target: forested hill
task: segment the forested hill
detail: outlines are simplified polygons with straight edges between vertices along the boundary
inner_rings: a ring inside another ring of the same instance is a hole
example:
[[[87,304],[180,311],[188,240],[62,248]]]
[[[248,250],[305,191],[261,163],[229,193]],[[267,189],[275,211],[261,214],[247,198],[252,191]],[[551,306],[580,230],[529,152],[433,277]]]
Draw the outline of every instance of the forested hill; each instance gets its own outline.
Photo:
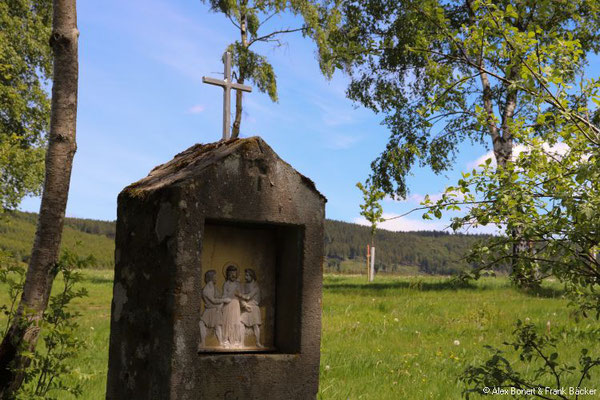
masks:
[[[62,248],[66,247],[74,250],[82,256],[93,255],[96,260],[96,267],[101,268],[110,268],[114,266],[114,238],[115,226],[114,222],[74,218],[66,218],[63,233],[63,239]],[[0,216],[0,250],[7,251],[17,258],[26,263],[29,259],[37,222],[37,214],[33,213],[14,212]]]
[[[461,260],[471,245],[477,240],[483,240],[488,236],[478,235],[451,234],[440,231],[394,232],[385,230],[377,230],[375,238],[376,252],[376,269],[392,272],[399,270],[404,266],[412,266],[421,273],[436,274],[453,274],[468,267],[466,263]],[[370,227],[344,222],[332,220],[327,220],[325,225],[326,229],[325,239],[328,270],[342,269],[345,260],[354,260],[364,263],[366,256],[366,246],[370,239]]]
[[[409,271],[434,274],[450,274],[468,267],[461,259],[474,240],[485,238],[484,236],[464,235],[451,235],[445,232],[433,231],[409,232],[393,232],[378,229],[376,236],[376,269],[387,271],[403,271],[408,267]],[[326,271],[353,272],[363,271],[365,266],[366,246],[370,239],[370,228],[355,224],[331,220],[325,220],[325,249],[327,258]],[[96,259],[98,268],[113,267],[115,222],[75,218],[66,218],[63,239],[63,246],[74,248],[82,255],[92,254]],[[32,213],[14,212],[0,220],[0,249],[7,251],[23,261],[28,261],[37,222],[37,214]]]

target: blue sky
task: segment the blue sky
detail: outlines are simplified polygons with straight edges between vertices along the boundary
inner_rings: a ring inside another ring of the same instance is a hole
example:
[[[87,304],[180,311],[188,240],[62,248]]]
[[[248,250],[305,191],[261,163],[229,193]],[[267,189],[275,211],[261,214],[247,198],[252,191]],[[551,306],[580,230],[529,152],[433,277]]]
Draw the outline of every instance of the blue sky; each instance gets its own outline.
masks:
[[[222,70],[221,56],[227,45],[237,39],[239,34],[223,15],[209,12],[208,6],[199,1],[167,0],[106,0],[100,3],[87,0],[79,0],[78,5],[80,67],[77,135],[78,149],[75,159],[67,212],[67,216],[111,220],[116,219],[116,196],[127,185],[147,175],[151,169],[196,143],[208,143],[221,138],[222,89],[201,83],[202,75],[218,77]],[[352,222],[359,221],[361,194],[354,185],[368,176],[371,161],[383,150],[390,133],[380,123],[382,117],[352,104],[345,96],[347,78],[340,73],[329,81],[320,74],[313,43],[299,34],[286,36],[287,45],[277,48],[263,46],[254,50],[268,57],[274,67],[278,81],[279,103],[272,103],[267,96],[257,91],[245,96],[242,137],[259,135],[285,160],[316,183],[317,187],[328,199],[326,214],[328,218]],[[383,205],[386,216],[398,215],[416,207],[424,195],[439,193],[487,151],[483,148],[464,145],[454,171],[438,177],[428,169],[416,169],[408,182],[412,195],[404,202],[386,200]],[[447,225],[447,220],[425,222],[418,212],[382,225],[394,230],[442,229]],[[295,27],[299,24],[289,17],[271,19],[272,26]],[[28,198],[20,209],[38,212],[40,200]]]

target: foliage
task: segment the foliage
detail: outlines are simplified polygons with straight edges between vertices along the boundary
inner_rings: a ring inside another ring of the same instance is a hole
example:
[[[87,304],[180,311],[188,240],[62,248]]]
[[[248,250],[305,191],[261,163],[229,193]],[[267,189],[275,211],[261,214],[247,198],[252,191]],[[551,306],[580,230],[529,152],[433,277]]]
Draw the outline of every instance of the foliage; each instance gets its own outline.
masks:
[[[238,68],[238,82],[248,79],[257,87],[260,92],[267,93],[272,102],[278,102],[276,78],[273,67],[268,61],[266,57],[256,53],[249,49],[249,47],[243,46],[240,42],[236,42],[228,46],[227,51],[232,52],[232,64]]]
[[[521,146],[510,162],[496,168],[489,159],[477,169],[463,175],[456,185],[448,188],[440,200],[433,204],[428,198],[424,204],[430,208],[426,216],[440,217],[442,211],[455,210],[467,205],[466,215],[453,220],[452,227],[457,230],[466,226],[494,224],[504,230],[505,235],[491,238],[489,242],[475,247],[467,259],[485,268],[510,262],[520,278],[534,283],[551,274],[564,283],[568,295],[585,316],[591,312],[600,318],[600,265],[598,255],[600,240],[600,187],[597,178],[600,174],[600,130],[597,125],[598,107],[600,103],[600,80],[588,79],[578,74],[584,64],[584,55],[593,43],[573,32],[564,32],[552,41],[544,41],[537,33],[522,35],[505,24],[513,15],[512,7],[500,8],[482,2],[488,21],[493,22],[512,52],[519,55],[518,66],[504,84],[520,91],[521,101],[527,104],[528,112],[515,114],[512,120],[512,139]],[[512,379],[511,385],[518,384],[519,375],[512,375],[511,365],[496,352],[480,369],[470,371],[471,383],[483,384],[493,378],[500,387],[505,379]],[[518,339],[515,350],[549,345],[550,341],[538,339],[529,328],[520,328],[515,332]],[[551,356],[528,384],[535,388],[542,385],[545,374],[551,374],[559,381],[561,372]],[[581,367],[584,374],[589,362],[596,366],[598,361],[582,355]],[[480,110],[480,121],[485,118],[485,110]],[[523,360],[530,364],[533,358],[524,356]],[[515,252],[515,246],[522,246],[521,251]]]
[[[533,324],[518,320],[513,342],[504,342],[504,345],[519,353],[519,361],[525,366],[522,371],[516,370],[514,364],[507,359],[503,351],[490,346],[486,346],[493,354],[484,364],[467,367],[460,379],[470,387],[463,392],[468,400],[473,393],[492,394],[492,390],[505,390],[509,393],[513,391],[521,394],[517,397],[528,398],[557,399],[580,398],[574,393],[574,388],[581,389],[585,388],[584,384],[591,381],[591,370],[600,365],[600,358],[593,358],[588,355],[589,351],[585,348],[581,350],[578,362],[579,366],[559,361],[559,355],[556,349],[558,339],[549,333],[539,334]],[[575,376],[576,385],[569,388],[565,381],[568,376]]]
[[[44,161],[45,135],[48,125],[50,107],[46,90],[47,80],[51,71],[51,53],[48,41],[50,37],[52,8],[50,0],[8,0],[0,3],[0,184],[0,212],[9,209],[14,209],[25,195],[40,193],[44,170]]]
[[[386,220],[382,217],[383,211],[380,201],[385,197],[385,193],[380,190],[369,182],[366,182],[364,186],[362,183],[358,182],[355,186],[360,189],[363,195],[364,204],[360,205],[361,210],[360,214],[366,218],[371,224],[371,231],[372,243],[378,223]]]
[[[545,74],[552,84],[564,89],[583,70],[587,54],[600,48],[600,20],[598,2],[591,0],[575,0],[567,3],[553,0],[525,1],[453,0],[400,1],[372,0],[358,2],[350,0],[327,1],[327,12],[339,14],[339,23],[319,49],[322,70],[329,75],[338,68],[349,72],[352,79],[347,92],[349,98],[385,116],[384,122],[392,133],[385,150],[372,164],[374,183],[387,193],[405,197],[407,191],[405,177],[415,163],[429,166],[438,173],[451,167],[461,142],[470,140],[491,145],[500,166],[510,160],[516,131],[524,124],[535,124],[538,113],[537,104],[529,100],[545,90],[535,83],[535,74]],[[572,58],[574,46],[578,49],[577,58]]]
[[[599,102],[600,80],[583,81],[576,104],[565,93],[553,95],[566,111],[559,113],[553,107],[539,114],[538,125],[549,124],[541,133],[533,131],[538,127],[523,127],[518,131],[519,140],[527,145],[512,164],[501,170],[494,169],[489,161],[479,169],[465,174],[456,187],[450,187],[437,203],[430,203],[429,214],[459,207],[466,203],[472,203],[466,215],[453,221],[452,226],[456,229],[475,224],[496,224],[509,232],[518,228],[522,239],[529,244],[527,250],[515,256],[512,250],[516,240],[509,235],[490,238],[489,242],[474,248],[468,258],[484,267],[493,266],[515,257],[519,268],[537,275],[531,277],[539,280],[551,274],[565,283],[572,298],[586,315],[590,310],[600,317],[600,262],[598,255],[600,240],[600,184],[597,178],[600,174],[600,132],[594,125],[587,125],[585,116],[597,112],[586,105]]]
[[[232,64],[236,68],[237,82],[244,83],[248,80],[254,84],[260,92],[267,93],[273,102],[278,102],[276,75],[272,66],[265,57],[252,50],[258,44],[273,44],[277,46],[284,45],[280,37],[289,33],[300,32],[304,35],[309,35],[319,41],[323,35],[322,28],[325,24],[319,22],[319,13],[317,7],[309,0],[294,0],[290,1],[274,0],[202,0],[209,3],[212,11],[223,13],[240,33],[240,40],[236,41],[228,46],[227,51],[232,52]],[[285,12],[301,17],[304,23],[301,27],[293,28],[278,28],[265,32],[265,24],[275,16]],[[242,105],[242,95],[239,91],[236,96],[236,113],[232,135],[233,139],[238,136],[241,121]]]
[[[22,291],[25,277],[25,271],[13,257],[8,253],[4,251],[0,251],[0,283],[7,286],[9,299],[8,303],[0,305],[0,310],[6,319],[6,325],[2,332],[3,337],[5,336],[12,321],[16,310],[17,302]]]
[[[81,394],[80,384],[69,385],[64,381],[68,376],[74,373],[74,369],[68,363],[78,352],[85,342],[77,335],[79,326],[76,320],[81,314],[77,311],[72,311],[70,305],[73,300],[87,296],[87,289],[75,287],[82,281],[82,274],[76,270],[89,266],[93,261],[93,257],[89,256],[84,258],[69,250],[64,250],[52,273],[61,275],[63,287],[56,293],[50,297],[49,305],[38,324],[38,328],[43,330],[44,334],[43,339],[44,345],[42,349],[37,348],[33,354],[23,349],[21,353],[32,360],[25,372],[25,383],[16,395],[16,399],[59,399],[63,397],[57,394],[69,393],[76,396]],[[8,286],[10,307],[4,307],[3,311],[7,317],[6,324],[6,331],[10,325],[16,311],[14,307],[22,293],[25,270],[13,261],[0,271],[0,283]]]

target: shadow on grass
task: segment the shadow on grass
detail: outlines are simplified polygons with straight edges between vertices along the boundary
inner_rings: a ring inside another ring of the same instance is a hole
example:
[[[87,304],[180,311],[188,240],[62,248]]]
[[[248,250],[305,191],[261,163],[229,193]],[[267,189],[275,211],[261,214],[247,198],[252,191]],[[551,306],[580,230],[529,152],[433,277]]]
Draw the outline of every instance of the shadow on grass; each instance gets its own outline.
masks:
[[[533,289],[523,290],[522,292],[527,295],[532,297],[549,298],[559,298],[563,296],[567,292],[565,292],[564,288],[551,287],[542,287]]]
[[[420,291],[436,291],[451,290],[466,289],[470,290],[481,289],[481,287],[470,283],[463,283],[449,279],[447,280],[434,282],[420,281],[409,282],[405,281],[366,283],[362,284],[350,283],[324,283],[323,288],[330,291],[363,291],[367,292],[376,291],[387,290],[410,289]]]
[[[512,288],[527,296],[542,298],[560,298],[564,296],[565,292],[563,288],[544,286],[536,289],[522,290],[517,289],[508,282],[503,283],[497,282],[492,283],[477,281],[470,281],[464,282],[459,280],[449,279],[437,281],[424,281],[420,280],[410,281],[375,282],[376,283],[357,283],[339,282],[339,280],[334,280],[323,284],[323,289],[333,292],[353,292],[358,294],[389,290],[398,290],[405,289],[419,291],[444,291],[467,290],[480,291]]]
[[[101,284],[101,285],[105,284],[112,285],[113,281],[112,277],[109,278],[96,276],[86,276],[84,279],[85,282],[88,282],[94,284]]]

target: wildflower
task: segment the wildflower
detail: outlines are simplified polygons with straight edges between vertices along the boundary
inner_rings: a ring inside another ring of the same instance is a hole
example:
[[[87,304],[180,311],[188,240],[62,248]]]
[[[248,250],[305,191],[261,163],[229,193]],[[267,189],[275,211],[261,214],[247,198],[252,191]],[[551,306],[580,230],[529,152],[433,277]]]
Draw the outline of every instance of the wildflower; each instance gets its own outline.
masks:
[[[330,369],[330,365],[326,365],[324,369],[327,371],[331,370]]]
[[[394,318],[395,323],[396,322],[399,322],[399,319],[398,318]]]
[[[454,340],[453,344],[456,346],[459,346],[460,345],[460,341],[458,340]]]

